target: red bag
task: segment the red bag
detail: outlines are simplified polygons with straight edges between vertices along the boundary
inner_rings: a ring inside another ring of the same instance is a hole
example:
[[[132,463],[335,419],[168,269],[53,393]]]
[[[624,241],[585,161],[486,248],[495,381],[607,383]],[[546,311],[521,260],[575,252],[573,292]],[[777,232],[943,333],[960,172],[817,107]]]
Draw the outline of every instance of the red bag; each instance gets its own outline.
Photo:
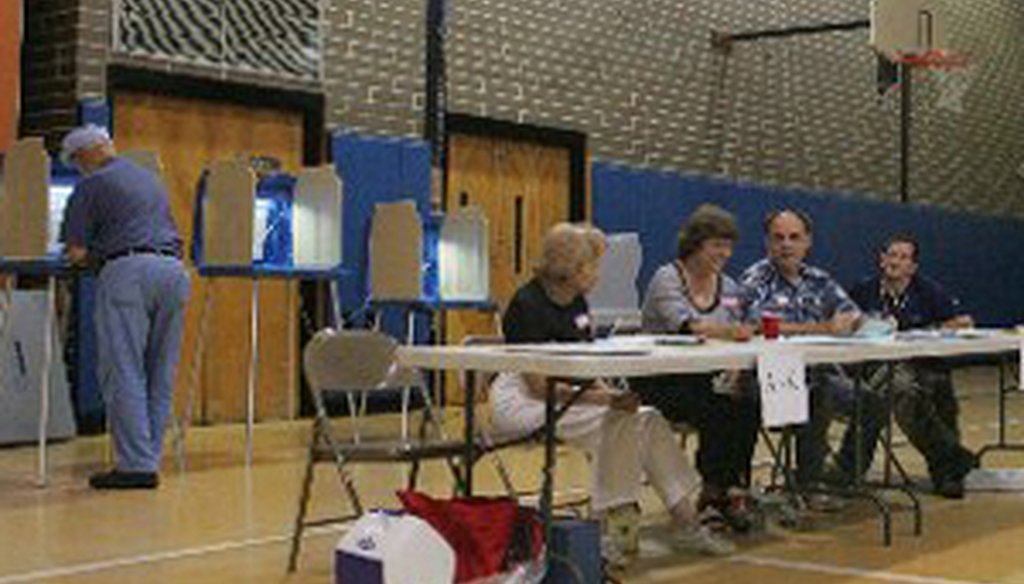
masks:
[[[414,491],[404,491],[397,494],[407,512],[424,520],[440,533],[453,549],[456,557],[456,583],[466,582],[502,573],[523,562],[535,560],[543,550],[543,528],[534,510],[520,507],[514,499],[476,497],[438,500]]]

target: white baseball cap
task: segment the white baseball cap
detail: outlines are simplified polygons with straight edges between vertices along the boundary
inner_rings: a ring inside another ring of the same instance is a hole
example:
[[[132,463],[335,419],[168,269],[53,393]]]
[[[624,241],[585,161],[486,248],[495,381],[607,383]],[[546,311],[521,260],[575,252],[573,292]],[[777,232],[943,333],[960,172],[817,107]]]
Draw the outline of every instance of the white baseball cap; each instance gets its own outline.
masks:
[[[93,124],[89,124],[75,129],[67,134],[62,141],[61,160],[65,165],[70,165],[74,154],[81,150],[98,144],[111,142],[109,134],[105,128]]]

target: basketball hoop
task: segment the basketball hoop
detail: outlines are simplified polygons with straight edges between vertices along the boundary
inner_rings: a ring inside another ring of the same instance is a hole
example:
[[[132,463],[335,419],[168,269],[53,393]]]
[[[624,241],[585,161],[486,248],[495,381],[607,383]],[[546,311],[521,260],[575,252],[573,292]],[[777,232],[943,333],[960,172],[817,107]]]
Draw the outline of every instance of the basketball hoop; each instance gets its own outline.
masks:
[[[969,65],[969,59],[967,55],[939,49],[916,52],[899,52],[891,59],[895,62],[916,68],[935,70],[947,72],[965,68]]]

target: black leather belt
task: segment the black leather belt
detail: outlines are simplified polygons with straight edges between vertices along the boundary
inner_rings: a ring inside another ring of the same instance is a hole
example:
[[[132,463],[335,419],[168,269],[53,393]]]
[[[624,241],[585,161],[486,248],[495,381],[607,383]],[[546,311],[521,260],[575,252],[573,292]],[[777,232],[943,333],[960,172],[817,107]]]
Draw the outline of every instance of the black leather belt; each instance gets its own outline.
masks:
[[[106,264],[114,260],[129,256],[138,255],[154,255],[180,258],[179,251],[172,249],[164,249],[146,246],[140,246],[138,247],[132,247],[109,254],[103,260],[101,266]]]

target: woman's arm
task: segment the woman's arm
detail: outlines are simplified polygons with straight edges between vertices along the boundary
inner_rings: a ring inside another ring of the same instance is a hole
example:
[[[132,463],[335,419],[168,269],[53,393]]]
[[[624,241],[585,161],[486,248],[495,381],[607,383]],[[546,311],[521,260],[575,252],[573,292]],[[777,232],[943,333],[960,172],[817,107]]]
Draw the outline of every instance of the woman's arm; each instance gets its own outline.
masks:
[[[628,411],[635,411],[639,406],[639,398],[633,392],[616,390],[608,386],[603,380],[597,379],[585,388],[575,387],[566,381],[555,381],[555,388],[556,402],[563,403],[568,401],[579,392],[584,392],[574,402],[578,404],[585,404],[611,407]],[[523,374],[528,389],[531,396],[539,400],[545,400],[548,380],[546,376],[531,374]]]

